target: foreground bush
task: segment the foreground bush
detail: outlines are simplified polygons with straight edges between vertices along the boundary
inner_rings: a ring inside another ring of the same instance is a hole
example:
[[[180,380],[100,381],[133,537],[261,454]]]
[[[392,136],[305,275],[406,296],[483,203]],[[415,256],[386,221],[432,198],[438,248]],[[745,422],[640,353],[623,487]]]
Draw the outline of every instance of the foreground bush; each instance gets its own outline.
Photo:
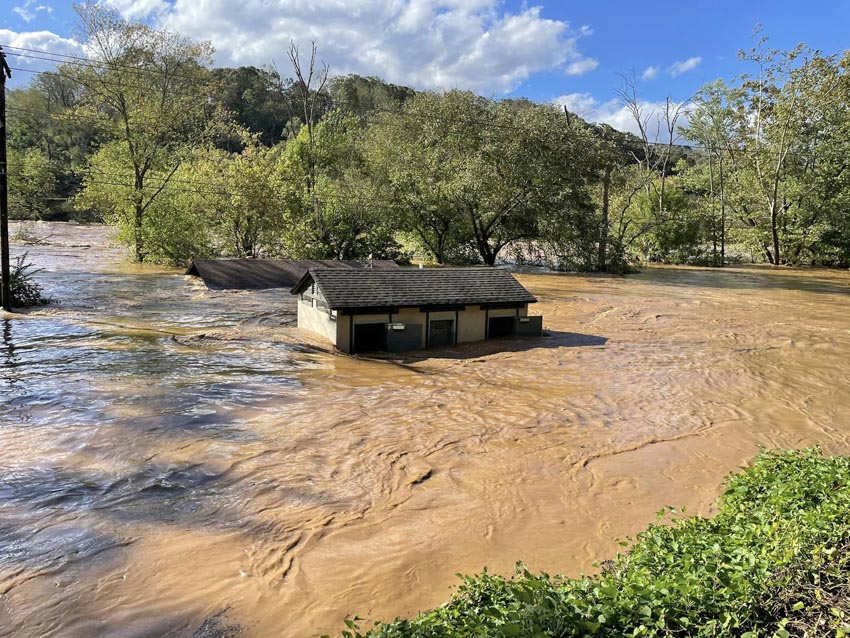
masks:
[[[483,636],[510,637],[736,636],[741,638],[850,635],[850,458],[823,458],[817,449],[796,452],[760,454],[752,467],[728,478],[715,518],[685,517],[670,509],[671,524],[652,526],[637,536],[629,552],[604,565],[601,574],[575,579],[533,574],[519,567],[511,579],[486,574],[465,578],[456,595],[446,604],[415,619],[379,624],[362,634],[352,620],[345,637],[420,638]]]
[[[44,296],[41,286],[32,278],[38,271],[27,260],[27,253],[17,258],[10,271],[11,279],[11,306],[21,308],[48,304],[51,300]]]

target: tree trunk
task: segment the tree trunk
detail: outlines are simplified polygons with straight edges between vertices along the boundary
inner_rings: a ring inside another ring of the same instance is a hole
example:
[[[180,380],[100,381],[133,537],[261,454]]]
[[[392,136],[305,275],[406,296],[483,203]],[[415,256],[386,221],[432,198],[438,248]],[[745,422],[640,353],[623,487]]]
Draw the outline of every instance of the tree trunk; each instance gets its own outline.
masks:
[[[771,207],[771,229],[773,248],[773,260],[772,262],[775,266],[780,264],[780,243],[778,229],[778,213],[777,202],[774,200]]]
[[[602,215],[597,260],[597,269],[600,271],[607,271],[607,248],[609,228],[609,193],[611,173],[611,167],[606,167],[603,181],[602,204]]]
[[[720,265],[725,266],[726,225],[725,192],[723,162],[722,150],[719,159],[719,184],[720,192],[721,214],[721,234]]]
[[[498,251],[494,251],[490,245],[488,240],[483,237],[477,241],[479,252],[485,265],[491,266],[495,265],[495,263]]]
[[[478,250],[484,264],[490,266],[495,264],[496,257],[498,250],[494,251],[489,243],[489,231],[481,225],[476,217],[475,212],[471,206],[468,206],[468,210],[473,233]]]
[[[718,241],[716,225],[714,202],[715,198],[714,183],[713,149],[709,146],[709,156],[708,160],[709,170],[710,203],[711,209],[711,220],[713,244],[713,264],[717,266],[718,248]]]
[[[135,261],[139,263],[143,262],[145,257],[144,250],[143,223],[144,209],[140,201],[135,204],[134,219],[134,243]]]

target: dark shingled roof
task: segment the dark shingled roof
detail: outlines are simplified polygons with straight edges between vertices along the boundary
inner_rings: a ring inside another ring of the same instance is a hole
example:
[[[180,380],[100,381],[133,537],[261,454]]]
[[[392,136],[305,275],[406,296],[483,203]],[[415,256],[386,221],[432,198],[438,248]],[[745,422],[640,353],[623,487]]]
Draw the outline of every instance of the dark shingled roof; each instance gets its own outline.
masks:
[[[532,303],[537,300],[508,271],[489,267],[466,268],[403,269],[383,271],[377,270],[347,270],[311,269],[292,290],[292,294],[298,294],[313,282],[317,283],[330,308],[341,310],[353,310],[367,308],[493,304],[514,303]]]
[[[367,264],[356,261],[328,260],[279,260],[257,259],[217,259],[213,260],[193,260],[185,274],[201,277],[207,287],[218,289],[249,289],[292,288],[310,268],[342,269],[365,269]],[[373,260],[372,267],[376,270],[399,269],[398,265],[391,260]]]

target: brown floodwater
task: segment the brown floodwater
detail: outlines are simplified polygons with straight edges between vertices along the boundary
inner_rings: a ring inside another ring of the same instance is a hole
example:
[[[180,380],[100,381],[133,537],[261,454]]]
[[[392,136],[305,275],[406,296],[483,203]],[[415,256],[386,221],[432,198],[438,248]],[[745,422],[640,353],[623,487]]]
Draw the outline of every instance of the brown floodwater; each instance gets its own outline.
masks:
[[[574,575],[615,554],[618,539],[638,532],[667,504],[709,515],[725,474],[750,461],[760,446],[790,448],[819,444],[830,453],[850,453],[850,273],[744,267],[722,270],[654,266],[629,278],[521,273],[518,278],[540,299],[531,312],[545,315],[543,339],[488,342],[397,359],[362,359],[331,353],[290,325],[293,305],[286,291],[215,292],[173,270],[128,265],[105,229],[43,223],[30,232],[48,243],[12,246],[45,269],[38,277],[60,303],[23,315],[0,315],[0,637],[62,637],[299,638],[338,632],[348,614],[381,620],[416,613],[446,600],[459,572],[510,571],[519,559],[532,569]]]

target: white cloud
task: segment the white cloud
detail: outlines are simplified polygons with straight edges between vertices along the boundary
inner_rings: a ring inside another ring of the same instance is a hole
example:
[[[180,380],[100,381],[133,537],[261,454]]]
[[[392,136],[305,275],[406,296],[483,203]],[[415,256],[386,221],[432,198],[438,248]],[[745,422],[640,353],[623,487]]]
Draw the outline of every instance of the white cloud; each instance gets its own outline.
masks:
[[[62,37],[49,31],[16,32],[6,29],[0,29],[0,41],[8,46],[5,50],[8,56],[9,65],[13,67],[35,71],[47,70],[57,66],[53,63],[38,59],[34,59],[31,55],[40,55],[37,53],[33,54],[25,51],[16,50],[16,48],[31,49],[36,51],[78,56],[84,55],[84,49],[78,42],[72,39]],[[13,84],[27,84],[33,76],[33,73],[21,72],[13,69]]]
[[[37,17],[37,14],[41,12],[52,13],[53,9],[51,6],[45,5],[36,5],[36,0],[27,0],[21,5],[13,7],[12,11],[28,23]]]
[[[644,70],[641,76],[641,80],[650,80],[656,78],[660,70],[659,66],[650,65]]]
[[[702,58],[698,56],[695,56],[683,61],[677,61],[670,66],[668,70],[672,77],[676,77],[684,73],[694,69],[702,62]]]
[[[127,20],[141,20],[160,15],[166,12],[170,6],[165,0],[107,0],[107,4],[115,7]]]
[[[568,75],[581,75],[596,69],[599,65],[598,61],[592,58],[586,58],[570,63],[564,72]]]
[[[566,106],[569,111],[577,114],[586,119],[593,113],[598,104],[597,100],[589,93],[570,93],[554,98],[552,102],[560,106]]]
[[[591,122],[606,123],[618,130],[639,135],[639,127],[630,110],[617,98],[606,101],[601,103],[589,93],[572,93],[557,97],[552,100],[554,104],[565,106],[572,112]],[[647,121],[647,130],[650,141],[665,143],[670,140],[663,120],[666,106],[665,102],[655,102],[639,100],[642,119]],[[687,113],[683,113],[677,120],[677,126],[687,127],[688,120]],[[679,105],[673,104],[673,108]]]
[[[466,88],[486,92],[509,92],[535,73],[560,70],[569,74],[580,74],[595,68],[597,62],[580,54],[576,41],[593,33],[589,26],[574,30],[564,21],[546,18],[540,6],[525,6],[514,13],[505,9],[502,0],[327,0],[307,3],[302,0],[241,0],[236,12],[232,0],[108,0],[129,19],[149,19],[155,23],[199,39],[210,40],[217,51],[217,65],[261,65],[275,61],[283,72],[287,72],[286,51],[291,39],[306,50],[315,39],[321,57],[328,63],[333,74],[355,73],[381,76],[389,81],[424,88]]]

